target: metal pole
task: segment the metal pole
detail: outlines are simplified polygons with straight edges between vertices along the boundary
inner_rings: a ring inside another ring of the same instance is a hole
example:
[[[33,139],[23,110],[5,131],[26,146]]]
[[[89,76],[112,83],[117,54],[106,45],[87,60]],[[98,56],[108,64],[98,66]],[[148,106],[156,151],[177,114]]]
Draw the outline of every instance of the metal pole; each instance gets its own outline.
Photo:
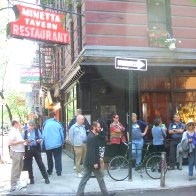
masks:
[[[132,70],[129,71],[128,90],[128,105],[129,109],[128,114],[128,123],[129,139],[129,144],[130,142],[129,147],[129,180],[132,180],[132,142],[131,144],[132,140],[132,130],[131,132],[132,126],[132,119],[131,121],[132,115],[132,98],[131,94],[132,86],[132,80],[133,82],[132,78],[133,74],[132,76]]]
[[[42,74],[43,74],[42,65],[43,56],[41,48],[41,44],[37,45],[39,46],[39,72],[40,80],[39,78],[40,89],[39,94],[41,90],[42,91]],[[43,104],[43,96],[42,96],[40,98],[39,96],[39,110],[40,110],[39,112],[41,116],[40,120],[38,116],[38,122],[36,122],[42,126],[42,122],[43,106],[42,108]],[[42,93],[41,91],[41,96],[42,94]]]
[[[3,156],[3,144],[4,142],[3,142],[3,136],[4,136],[4,133],[3,133],[3,102],[2,102],[2,108],[1,108],[2,109],[2,126],[1,127],[2,128],[2,153],[1,153],[1,156]],[[2,91],[3,94],[3,91]],[[3,100],[2,101],[3,101]]]
[[[160,185],[161,187],[165,187],[165,174],[167,165],[166,160],[166,152],[161,152],[161,174]]]
[[[42,61],[41,56],[41,44],[38,45],[39,49],[39,77],[40,75],[39,81],[40,87],[41,89],[42,83],[42,69],[41,62],[42,64],[41,59]]]

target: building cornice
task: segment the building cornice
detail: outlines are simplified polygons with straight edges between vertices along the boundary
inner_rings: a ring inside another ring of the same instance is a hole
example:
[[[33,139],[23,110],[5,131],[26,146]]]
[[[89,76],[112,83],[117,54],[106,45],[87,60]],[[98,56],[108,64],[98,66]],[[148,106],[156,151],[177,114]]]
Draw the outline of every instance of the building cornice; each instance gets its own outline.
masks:
[[[166,48],[157,48],[135,47],[128,47],[108,46],[86,46],[82,52],[81,54],[83,58],[82,65],[86,64],[87,66],[90,62],[91,65],[100,65],[105,63],[105,65],[114,65],[114,60],[116,56],[125,57],[138,58],[143,59],[147,59],[148,63],[148,66],[185,66],[192,66],[196,67],[196,49],[176,49],[175,51],[171,51]]]
[[[177,49],[174,51],[170,51],[166,48],[157,48],[135,47],[131,47],[109,46],[85,46],[81,52],[78,57],[73,63],[70,70],[66,74],[65,72],[65,77],[61,79],[62,83],[60,89],[64,89],[84,74],[84,70],[80,67],[85,66],[115,66],[115,57],[127,57],[143,59],[147,59],[148,63],[148,66],[155,66],[190,67],[196,67],[196,49]]]

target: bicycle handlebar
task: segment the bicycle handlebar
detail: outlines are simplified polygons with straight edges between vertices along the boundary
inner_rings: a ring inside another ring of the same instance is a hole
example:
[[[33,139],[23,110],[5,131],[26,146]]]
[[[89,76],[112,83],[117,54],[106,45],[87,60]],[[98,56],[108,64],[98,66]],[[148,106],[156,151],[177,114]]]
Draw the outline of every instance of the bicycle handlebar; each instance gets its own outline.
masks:
[[[128,142],[123,142],[123,144],[127,146],[131,144],[137,144],[133,142],[129,142],[127,143]],[[145,145],[152,145],[152,141],[148,141],[143,144]]]

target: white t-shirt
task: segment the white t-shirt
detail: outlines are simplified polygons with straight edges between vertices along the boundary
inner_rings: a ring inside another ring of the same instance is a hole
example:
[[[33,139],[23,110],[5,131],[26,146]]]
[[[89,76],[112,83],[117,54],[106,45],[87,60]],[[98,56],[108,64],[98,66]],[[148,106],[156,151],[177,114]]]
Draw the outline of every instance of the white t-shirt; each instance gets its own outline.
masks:
[[[22,140],[23,140],[22,136],[19,130],[13,127],[12,127],[9,132],[9,136],[8,134],[9,140],[15,141],[13,142],[18,142]],[[15,152],[25,152],[24,144],[18,144],[10,146],[11,150]]]

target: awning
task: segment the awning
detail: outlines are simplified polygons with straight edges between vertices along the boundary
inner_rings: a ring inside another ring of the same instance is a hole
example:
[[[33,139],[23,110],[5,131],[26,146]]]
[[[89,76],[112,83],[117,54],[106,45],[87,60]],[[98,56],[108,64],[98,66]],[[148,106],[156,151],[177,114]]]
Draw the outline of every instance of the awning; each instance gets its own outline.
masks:
[[[66,76],[66,78],[63,82],[60,88],[62,91],[62,89],[66,89],[72,84],[78,80],[85,72],[83,71],[79,65],[78,66],[69,72]]]

